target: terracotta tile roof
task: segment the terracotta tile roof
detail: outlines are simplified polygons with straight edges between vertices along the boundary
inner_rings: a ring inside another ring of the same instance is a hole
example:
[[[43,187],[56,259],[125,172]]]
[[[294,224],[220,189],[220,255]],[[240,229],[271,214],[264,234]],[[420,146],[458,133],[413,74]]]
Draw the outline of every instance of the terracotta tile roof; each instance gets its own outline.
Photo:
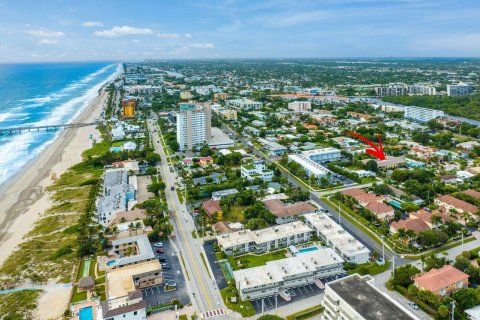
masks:
[[[470,189],[463,191],[463,193],[472,197],[476,199],[480,199],[480,192]]]
[[[440,216],[443,222],[448,221],[454,221],[455,219],[447,214],[444,213],[437,210],[432,211],[430,212],[424,209],[420,209],[420,210],[413,212],[409,212],[409,217],[412,219],[420,219],[426,222],[430,223],[431,221],[431,217],[434,216]]]
[[[414,282],[420,287],[425,290],[428,290],[433,292],[437,292],[441,289],[453,285],[459,281],[463,281],[468,279],[469,275],[461,271],[450,265],[446,265],[439,269],[432,269],[426,273],[422,275],[418,276],[414,278]]]
[[[219,203],[220,203],[219,201],[211,199],[203,203],[202,206],[205,211],[208,215],[211,215],[216,213],[222,211],[222,209]]]
[[[449,195],[446,195],[442,196],[437,198],[437,199],[442,202],[462,210],[473,214],[477,212],[479,210],[476,206],[462,200],[456,198]]]
[[[364,207],[367,209],[378,215],[379,214],[383,214],[394,211],[393,207],[390,206],[384,203],[373,201],[371,202],[370,202]]]
[[[397,222],[392,222],[390,226],[394,229],[398,231],[400,229],[404,229],[405,231],[412,230],[417,233],[421,231],[427,230],[430,229],[429,225],[424,221],[420,219],[409,219],[405,220],[400,220]]]
[[[281,200],[277,199],[273,199],[264,201],[265,207],[273,214],[278,217],[282,217],[291,216],[316,211],[314,210],[318,209],[308,202],[300,202],[292,204],[284,204]]]
[[[139,219],[143,220],[147,217],[145,213],[145,210],[141,209],[132,209],[134,210],[120,212],[115,215],[114,219],[111,220],[107,226],[109,227],[116,224],[120,223],[121,219],[125,218],[127,222],[133,221]]]
[[[221,234],[226,233],[228,233],[232,232],[232,231],[226,222],[222,221],[217,221],[213,226],[216,232]]]

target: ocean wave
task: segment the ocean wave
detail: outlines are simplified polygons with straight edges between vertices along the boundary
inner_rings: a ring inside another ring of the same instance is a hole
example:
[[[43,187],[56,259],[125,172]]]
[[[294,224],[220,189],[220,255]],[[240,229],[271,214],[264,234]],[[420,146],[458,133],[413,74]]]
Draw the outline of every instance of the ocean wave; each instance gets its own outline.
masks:
[[[5,113],[0,113],[0,123],[6,120],[10,117],[11,117],[12,113],[8,113],[9,112]]]
[[[53,99],[49,96],[45,97],[43,97],[28,99],[21,100],[19,101],[26,102],[35,102],[42,103],[49,102]]]

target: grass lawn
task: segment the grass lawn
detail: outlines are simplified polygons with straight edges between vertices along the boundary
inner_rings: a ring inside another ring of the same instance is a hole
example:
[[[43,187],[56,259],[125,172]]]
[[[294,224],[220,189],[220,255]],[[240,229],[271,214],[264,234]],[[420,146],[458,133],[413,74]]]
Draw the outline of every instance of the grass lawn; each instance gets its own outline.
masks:
[[[243,212],[245,210],[246,206],[231,206],[228,212],[224,212],[223,215],[223,219],[224,221],[233,222],[244,222],[245,218]]]
[[[227,308],[240,313],[244,317],[250,317],[255,315],[255,310],[252,305],[250,301],[242,301],[237,295],[236,289],[228,287],[227,288],[221,289],[220,292]],[[235,303],[231,302],[231,297],[237,297],[237,302]]]
[[[373,276],[379,274],[388,270],[390,265],[389,261],[385,261],[385,264],[381,265],[379,265],[375,262],[371,262],[359,265],[354,269],[347,272],[349,275],[357,273],[361,275],[365,275],[368,274]]]
[[[234,258],[237,265],[244,268],[250,268],[265,265],[269,261],[277,260],[286,258],[285,253],[285,249],[261,255],[253,255],[251,254],[239,256]]]
[[[26,290],[22,291],[0,295],[0,319],[35,319],[35,311],[37,307],[37,301],[40,294],[42,290]]]
[[[299,320],[308,319],[312,318],[312,317],[320,314],[324,311],[324,307],[322,305],[318,305],[300,311],[294,314],[290,315],[286,317],[286,320]]]
[[[82,301],[87,299],[87,291],[78,292],[78,287],[76,286],[74,286],[72,296],[71,302],[73,303]]]

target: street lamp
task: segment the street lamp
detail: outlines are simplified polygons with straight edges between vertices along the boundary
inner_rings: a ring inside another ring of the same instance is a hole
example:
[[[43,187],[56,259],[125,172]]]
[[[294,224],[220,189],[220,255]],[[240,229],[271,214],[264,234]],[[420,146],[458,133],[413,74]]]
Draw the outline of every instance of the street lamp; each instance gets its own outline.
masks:
[[[385,254],[384,245],[384,241],[385,235],[382,235],[382,258],[383,262],[385,262]]]

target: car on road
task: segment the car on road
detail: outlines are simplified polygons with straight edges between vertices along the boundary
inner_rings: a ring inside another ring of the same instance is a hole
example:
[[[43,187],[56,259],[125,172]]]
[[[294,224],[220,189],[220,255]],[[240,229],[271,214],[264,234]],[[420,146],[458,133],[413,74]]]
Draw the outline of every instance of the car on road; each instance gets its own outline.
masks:
[[[164,258],[159,257],[156,259],[158,259],[160,263],[165,263],[167,260]]]
[[[156,251],[156,253],[163,254],[164,254],[164,249],[162,248],[157,248]]]
[[[413,309],[417,310],[419,309],[418,305],[412,301],[409,301],[407,302]]]
[[[174,191],[175,189],[173,185],[171,188],[171,191]]]
[[[153,244],[153,247],[158,248],[163,248],[163,243],[161,242],[157,242]]]

